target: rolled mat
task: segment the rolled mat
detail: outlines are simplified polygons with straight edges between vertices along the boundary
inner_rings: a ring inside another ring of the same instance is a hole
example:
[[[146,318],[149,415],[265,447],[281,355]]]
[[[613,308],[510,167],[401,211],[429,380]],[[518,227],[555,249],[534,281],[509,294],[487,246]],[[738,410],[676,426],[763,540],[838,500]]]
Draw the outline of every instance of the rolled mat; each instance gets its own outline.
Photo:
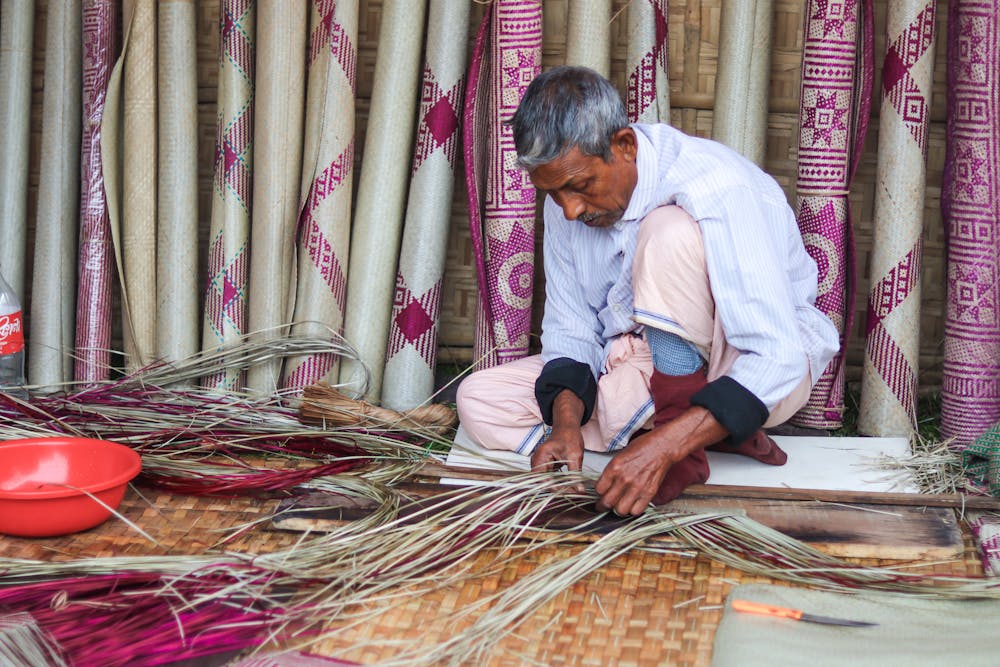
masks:
[[[463,105],[470,0],[431,0],[429,14],[419,121],[396,284],[381,400],[382,404],[395,410],[409,410],[425,402],[433,394],[442,283],[445,265],[457,152],[460,138],[460,110]]]
[[[846,5],[809,0],[805,12],[806,20],[800,103],[797,202],[798,223],[807,250],[818,265],[819,279],[816,307],[830,317],[840,333],[840,350],[815,383],[809,401],[790,421],[801,426],[820,429],[838,428],[843,422],[845,341],[852,324],[855,284],[853,235],[850,222],[848,190],[862,152],[870,107],[872,65],[871,52],[872,9],[870,0]],[[857,64],[859,36],[861,45],[861,65]]]
[[[610,74],[611,10],[611,0],[575,0],[568,4],[566,51],[566,65],[589,67],[607,78]]]
[[[732,148],[758,165],[763,165],[766,149],[767,115],[768,109],[773,12],[773,0],[745,0],[723,3],[719,39],[719,56],[712,138]]]
[[[667,45],[668,27],[667,0],[632,0],[628,6],[628,34],[630,38],[627,45],[626,68],[627,74],[626,107],[630,121],[644,123],[670,122],[668,53]]]
[[[220,10],[220,49],[217,100],[217,122],[207,281],[205,292],[202,346],[204,351],[215,351],[238,342],[246,332],[251,190],[251,179],[253,162],[252,139],[254,100],[255,30],[256,0],[223,0]],[[202,383],[205,388],[239,391],[244,388],[245,372],[221,368],[218,373],[204,377]]]
[[[891,0],[888,7],[886,57],[883,71],[871,273],[866,329],[866,342],[858,430],[864,434],[876,436],[909,436],[915,428],[920,312],[920,276],[928,126],[934,60],[935,0]]]
[[[109,353],[111,334],[111,291],[114,254],[102,165],[101,129],[109,81],[115,56],[117,21],[117,3],[112,0],[82,0],[83,48],[82,91],[83,129],[81,139],[81,187],[79,260],[75,347],[75,380],[82,382],[94,382],[107,379],[109,372]]]
[[[383,7],[369,118],[351,240],[351,255],[344,331],[345,337],[358,351],[360,361],[344,360],[339,377],[349,391],[357,392],[373,402],[379,399],[388,339],[403,218],[419,86],[420,56],[427,0],[385,0]]]
[[[123,4],[123,21],[125,26],[121,59],[123,63],[122,150],[120,202],[121,206],[120,232],[123,273],[122,280],[122,297],[129,307],[123,310],[123,331],[127,370],[134,371],[150,363],[156,354],[156,323],[157,155],[156,0],[126,0]]]
[[[306,0],[261,0],[258,4],[258,49],[255,96],[253,209],[252,214],[250,275],[249,328],[262,342],[280,337],[291,316],[289,309],[294,267],[293,258],[300,186],[305,90],[305,77],[308,7]],[[259,393],[272,393],[278,389],[281,375],[281,360],[272,360],[250,367],[247,376],[247,388]]]
[[[526,173],[516,165],[516,153],[510,128],[503,124],[514,112],[528,84],[541,71],[542,7],[536,0],[497,0],[487,8],[476,39],[466,91],[463,134],[470,215],[470,229],[479,285],[474,353],[476,369],[493,366],[527,356],[533,286],[535,214],[535,190]]]
[[[312,3],[303,172],[297,248],[298,276],[294,309],[294,335],[328,336],[330,330],[338,333],[342,330],[346,295],[346,273],[349,256],[354,157],[354,106],[355,102],[358,14],[357,0],[332,3],[319,0]],[[285,366],[284,388],[297,390],[321,380],[336,379],[339,369],[339,356],[330,353],[288,359]]]
[[[954,438],[959,446],[969,443],[1000,420],[1000,290],[1000,200],[997,195],[1000,181],[1000,7],[990,0],[957,0],[949,3],[948,28],[948,113],[944,177],[942,187],[942,210],[948,238],[948,278],[941,416],[941,435]]]
[[[27,209],[31,99],[32,54],[34,30],[34,0],[5,0],[0,11],[0,240],[0,272],[19,298],[25,304],[25,248],[27,229]]]
[[[198,350],[200,320],[198,310],[198,178],[196,9],[194,0],[160,0],[158,4],[158,58],[157,75],[159,120],[158,135],[159,145],[156,288],[156,357],[163,360],[173,361],[189,357]]]
[[[31,314],[31,345],[29,349],[28,382],[50,388],[73,379],[72,353],[74,336],[77,272],[77,231],[81,126],[81,60],[82,36],[81,5],[79,0],[51,3],[48,9],[46,32],[41,157],[35,237]]]

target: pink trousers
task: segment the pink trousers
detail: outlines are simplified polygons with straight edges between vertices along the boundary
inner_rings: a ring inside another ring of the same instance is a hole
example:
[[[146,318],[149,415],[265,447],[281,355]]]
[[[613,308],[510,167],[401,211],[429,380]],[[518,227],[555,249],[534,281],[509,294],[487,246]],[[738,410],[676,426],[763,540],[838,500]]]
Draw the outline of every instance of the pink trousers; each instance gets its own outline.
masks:
[[[707,362],[710,381],[727,373],[740,352],[728,344],[715,311],[699,225],[685,211],[673,205],[654,209],[641,223],[633,265],[634,320],[639,324],[674,333],[695,345]],[[462,427],[476,443],[488,448],[510,450],[529,455],[547,434],[534,393],[534,383],[544,365],[539,354],[472,374],[459,386],[457,404]],[[613,340],[598,386],[594,415],[582,430],[586,450],[608,453],[624,447],[636,431],[650,427],[654,408],[648,385],[653,366],[648,346],[639,335],[625,333]],[[775,405],[765,426],[775,426],[789,419],[808,399],[812,382],[807,372],[791,394]]]

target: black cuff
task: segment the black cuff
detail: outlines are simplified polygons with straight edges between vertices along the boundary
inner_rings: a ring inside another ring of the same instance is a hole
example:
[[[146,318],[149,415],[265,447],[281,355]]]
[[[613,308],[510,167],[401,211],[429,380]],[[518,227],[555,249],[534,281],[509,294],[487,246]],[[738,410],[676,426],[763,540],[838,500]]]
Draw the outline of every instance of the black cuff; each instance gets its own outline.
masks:
[[[708,409],[719,423],[729,431],[730,435],[725,441],[731,444],[739,445],[753,435],[767,420],[770,413],[761,400],[738,382],[727,376],[722,376],[706,385],[690,397],[690,403]]]
[[[584,410],[581,425],[589,421],[596,403],[597,385],[590,367],[586,364],[565,357],[552,360],[545,364],[535,383],[535,395],[544,421],[548,426],[553,424],[553,404],[556,397],[562,390],[568,389],[581,399],[584,405]]]

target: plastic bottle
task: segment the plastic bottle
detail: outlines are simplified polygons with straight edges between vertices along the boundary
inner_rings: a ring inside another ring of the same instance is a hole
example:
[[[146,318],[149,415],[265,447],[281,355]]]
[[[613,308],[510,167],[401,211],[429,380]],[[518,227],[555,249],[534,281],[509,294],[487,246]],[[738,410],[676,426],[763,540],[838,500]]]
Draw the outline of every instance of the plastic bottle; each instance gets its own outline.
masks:
[[[25,399],[27,394],[23,387],[25,383],[24,372],[24,332],[22,312],[17,296],[0,274],[0,391],[12,394]]]

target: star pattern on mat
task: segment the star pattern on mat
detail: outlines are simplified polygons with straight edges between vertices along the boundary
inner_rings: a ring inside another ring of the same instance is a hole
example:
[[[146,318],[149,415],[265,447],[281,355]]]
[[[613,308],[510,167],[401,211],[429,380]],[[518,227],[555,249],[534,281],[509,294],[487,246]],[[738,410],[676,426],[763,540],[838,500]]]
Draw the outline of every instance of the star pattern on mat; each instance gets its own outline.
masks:
[[[812,24],[812,34],[826,38],[835,34],[839,39],[844,39],[848,24],[856,22],[856,6],[857,0],[814,0],[815,13],[809,18]]]
[[[974,18],[967,18],[961,23],[957,45],[958,56],[957,62],[966,83],[985,83],[987,79],[987,61],[990,45],[985,31]]]
[[[809,143],[814,146],[822,143],[829,147],[845,145],[847,133],[846,119],[849,109],[845,106],[838,103],[838,91],[832,91],[826,94],[821,91],[816,91],[815,104],[808,105],[803,107],[803,116],[802,127],[811,140]]]
[[[954,311],[948,314],[958,321],[980,325],[995,325],[998,321],[995,306],[995,296],[997,277],[989,267],[964,267],[958,266],[953,271],[951,291],[955,295],[950,299],[949,310]]]

